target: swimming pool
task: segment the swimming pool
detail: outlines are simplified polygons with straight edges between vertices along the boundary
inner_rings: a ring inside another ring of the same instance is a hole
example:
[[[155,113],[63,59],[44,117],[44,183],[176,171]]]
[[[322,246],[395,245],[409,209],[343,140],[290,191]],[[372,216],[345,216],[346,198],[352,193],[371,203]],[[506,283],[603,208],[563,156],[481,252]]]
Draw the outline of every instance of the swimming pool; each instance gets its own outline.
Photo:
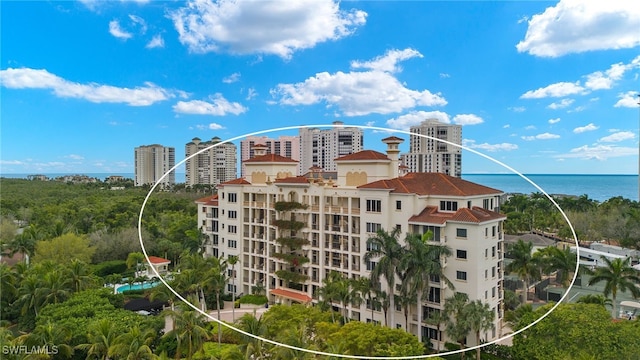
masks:
[[[154,287],[160,284],[162,282],[146,282],[142,284],[138,283],[131,285],[127,284],[121,285],[117,285],[116,292],[118,293],[122,293],[125,291],[134,290],[149,289]]]

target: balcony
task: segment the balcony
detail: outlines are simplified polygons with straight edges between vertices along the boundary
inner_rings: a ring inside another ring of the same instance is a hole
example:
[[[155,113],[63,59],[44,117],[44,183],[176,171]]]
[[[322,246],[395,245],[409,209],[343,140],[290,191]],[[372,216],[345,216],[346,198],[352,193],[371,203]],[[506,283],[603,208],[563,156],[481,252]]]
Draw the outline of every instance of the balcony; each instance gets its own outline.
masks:
[[[206,213],[206,218],[213,218],[213,214],[211,213]]]

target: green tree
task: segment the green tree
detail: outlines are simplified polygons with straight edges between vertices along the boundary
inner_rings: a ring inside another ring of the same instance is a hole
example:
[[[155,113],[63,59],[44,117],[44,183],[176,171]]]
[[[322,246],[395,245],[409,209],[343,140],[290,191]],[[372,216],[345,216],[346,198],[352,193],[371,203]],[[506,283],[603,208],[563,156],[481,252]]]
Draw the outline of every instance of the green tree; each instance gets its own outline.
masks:
[[[175,325],[174,329],[167,333],[165,336],[170,337],[176,337],[178,346],[177,347],[176,359],[180,359],[183,351],[185,352],[188,360],[192,359],[194,354],[202,350],[204,342],[208,339],[208,334],[203,317],[200,313],[193,310],[188,310],[185,308],[173,313]]]
[[[221,321],[220,312],[221,303],[220,302],[220,297],[224,292],[224,290],[228,282],[227,271],[227,266],[226,262],[216,258],[208,258],[209,262],[212,264],[209,269],[205,274],[204,278],[202,281],[202,286],[208,290],[214,293],[216,297],[217,319]],[[221,343],[222,331],[222,326],[218,326],[218,342]]]
[[[9,242],[8,247],[12,250],[8,253],[11,257],[18,253],[22,254],[24,256],[24,260],[27,265],[29,264],[29,259],[34,255],[37,241],[32,235],[33,234],[27,231],[23,231],[23,233],[15,236],[12,241]]]
[[[344,325],[331,335],[326,344],[339,348],[344,349],[344,354],[350,355],[373,356],[409,356],[422,355],[424,351],[424,347],[416,337],[399,329],[392,329],[385,327],[377,326],[371,323],[364,323],[355,321]]]
[[[394,228],[390,233],[382,229],[377,231],[375,236],[370,237],[367,241],[367,252],[365,253],[364,260],[366,264],[375,258],[379,261],[371,271],[371,277],[378,281],[383,276],[386,280],[390,295],[389,298],[390,309],[392,309],[390,316],[390,323],[395,324],[395,307],[394,302],[395,282],[395,278],[397,270],[403,255],[403,250],[398,241],[398,236],[400,232],[399,228]],[[389,325],[385,315],[385,320],[387,327]]]
[[[539,250],[533,254],[533,259],[539,263],[545,273],[549,274],[557,271],[556,281],[561,284],[567,288],[571,280],[571,274],[576,271],[577,259],[576,254],[571,252],[569,246],[562,250],[554,246],[549,246]]]
[[[530,281],[540,278],[540,261],[532,256],[532,252],[533,246],[532,242],[525,242],[520,238],[516,243],[511,246],[507,255],[511,258],[511,262],[506,266],[505,270],[509,273],[514,273],[520,277],[523,281],[523,302],[524,304],[527,300]]]
[[[95,276],[93,276],[90,266],[88,264],[77,259],[73,259],[69,265],[66,270],[74,291],[78,292],[82,290],[85,290],[93,286],[97,283]]]
[[[38,241],[36,244],[34,262],[51,261],[58,264],[66,264],[70,262],[75,258],[86,263],[90,262],[95,249],[89,246],[89,242],[86,236],[68,233],[47,241]]]
[[[106,318],[96,321],[91,325],[87,334],[88,343],[80,344],[74,348],[83,351],[87,354],[87,359],[95,359],[108,360],[113,354],[117,336],[118,335],[116,327],[111,320]]]
[[[495,317],[495,312],[490,308],[488,304],[476,299],[475,301],[468,303],[465,307],[463,312],[465,320],[468,324],[471,331],[475,334],[477,346],[481,343],[481,332],[496,328],[493,322]],[[480,348],[476,348],[476,360],[480,360]]]
[[[611,295],[612,303],[612,316],[615,320],[617,316],[616,309],[616,300],[618,291],[624,292],[629,291],[634,298],[640,297],[640,289],[638,286],[640,283],[640,277],[637,271],[630,264],[631,258],[621,259],[619,258],[610,260],[604,256],[600,256],[605,266],[596,268],[593,272],[593,276],[589,282],[589,286],[604,281],[605,285],[603,292],[605,297]]]
[[[448,319],[446,323],[446,332],[450,338],[455,340],[460,344],[460,348],[463,349],[465,345],[464,342],[471,329],[470,323],[466,320],[466,307],[469,302],[468,294],[455,292],[453,296],[445,299],[444,311]],[[464,359],[464,351],[461,355],[461,358]]]
[[[122,334],[117,337],[113,346],[113,354],[121,359],[130,360],[147,360],[155,358],[150,346],[153,342],[156,336],[153,330],[149,328],[142,329],[137,325],[132,325],[128,331]]]
[[[427,324],[432,325],[436,327],[437,334],[436,351],[440,353],[440,342],[442,341],[441,334],[441,326],[447,323],[448,319],[447,314],[443,311],[438,310],[440,309],[436,309],[430,312],[428,318],[424,320]]]
[[[235,308],[236,286],[236,277],[235,266],[239,261],[239,257],[234,255],[230,255],[227,260],[227,265],[231,265],[232,281],[232,285],[233,289],[232,294],[232,302],[235,306],[232,306],[232,322],[236,323],[235,322]]]
[[[16,342],[29,348],[36,347],[50,351],[50,354],[46,355],[46,358],[53,358],[54,352],[58,356],[65,358],[70,358],[73,354],[73,348],[68,345],[71,338],[69,330],[62,326],[51,322],[47,322],[36,327],[33,332],[17,337]]]

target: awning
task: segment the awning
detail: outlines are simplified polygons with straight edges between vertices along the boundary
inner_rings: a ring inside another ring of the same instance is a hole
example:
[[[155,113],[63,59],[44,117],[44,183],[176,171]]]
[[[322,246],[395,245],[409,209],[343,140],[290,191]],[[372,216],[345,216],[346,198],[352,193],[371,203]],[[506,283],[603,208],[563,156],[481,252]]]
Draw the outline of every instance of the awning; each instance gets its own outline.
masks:
[[[312,301],[312,298],[305,293],[289,289],[282,288],[278,288],[270,291],[271,294],[276,296],[281,297],[302,303],[308,303]]]

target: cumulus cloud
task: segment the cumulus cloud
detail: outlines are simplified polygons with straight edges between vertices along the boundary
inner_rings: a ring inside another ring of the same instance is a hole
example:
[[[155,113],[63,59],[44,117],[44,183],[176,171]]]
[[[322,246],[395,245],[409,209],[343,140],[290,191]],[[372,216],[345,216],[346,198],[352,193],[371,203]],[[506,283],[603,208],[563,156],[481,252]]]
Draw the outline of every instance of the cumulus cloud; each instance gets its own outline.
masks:
[[[619,142],[627,140],[630,140],[635,138],[635,134],[633,132],[627,131],[620,131],[604,137],[603,137],[597,141],[600,142]]]
[[[153,83],[147,82],[142,86],[131,89],[93,83],[83,84],[69,81],[49,72],[44,69],[16,68],[11,68],[0,71],[0,82],[5,88],[20,89],[50,89],[57,96],[63,98],[77,98],[96,103],[124,103],[133,106],[145,106],[174,97],[176,92],[167,90],[157,86]]]
[[[573,129],[573,132],[577,134],[580,133],[597,130],[600,127],[598,126],[597,126],[592,123],[589,124],[585,126],[579,127]]]
[[[554,110],[557,109],[565,108],[571,105],[574,101],[573,99],[565,99],[567,98],[563,99],[559,102],[555,102],[547,106],[547,108],[554,109]]]
[[[149,49],[156,48],[164,48],[165,45],[163,37],[159,34],[154,36],[153,37],[153,38],[149,41],[145,47]]]
[[[518,51],[541,57],[558,57],[567,54],[598,50],[631,48],[640,45],[640,7],[631,5],[628,1],[622,0],[598,1],[562,0],[554,6],[548,7],[543,13],[534,15],[528,22],[528,28],[524,39],[516,45]]]
[[[512,111],[520,113],[521,112],[523,112],[527,109],[523,106],[518,106],[520,107],[509,107],[508,109]]]
[[[479,149],[485,151],[491,152],[504,151],[510,151],[517,150],[518,148],[517,144],[505,143],[491,144],[487,143],[477,144],[475,140],[469,139],[465,139],[462,141],[462,145],[468,148],[475,149]]]
[[[446,73],[441,73],[439,74],[440,78],[450,78],[450,74]]]
[[[484,121],[482,118],[476,115],[472,114],[462,114],[454,116],[453,121],[455,124],[462,125],[474,125],[483,123]]]
[[[221,94],[218,93],[210,97],[210,102],[198,100],[186,101],[180,101],[175,105],[173,107],[174,112],[185,114],[223,116],[230,114],[238,115],[247,111],[247,108],[236,102],[230,102],[224,98]]]
[[[221,80],[225,83],[233,83],[239,81],[241,74],[237,72],[236,72],[222,79],[224,80]]]
[[[398,112],[418,106],[437,106],[446,105],[447,101],[439,94],[434,94],[427,90],[420,91],[408,89],[390,73],[377,71],[368,71],[364,72],[339,72],[332,74],[325,72],[319,73],[299,83],[291,84],[278,84],[276,88],[271,91],[273,97],[279,98],[278,102],[283,105],[310,105],[324,102],[329,106],[337,106],[345,116],[359,116],[373,113],[384,114]]]
[[[408,131],[412,125],[413,126],[418,125],[424,121],[430,119],[435,119],[443,123],[451,123],[451,121],[448,114],[440,111],[415,111],[407,114],[402,115],[398,117],[387,120],[386,123],[389,128],[403,130]]]
[[[117,38],[126,40],[134,36],[130,33],[123,30],[117,20],[113,20],[109,22],[109,31],[111,35]]]
[[[534,90],[528,91],[520,97],[523,99],[530,99],[552,97],[562,97],[575,94],[579,94],[584,93],[586,89],[580,85],[580,81],[574,83],[566,82],[561,82],[549,85],[545,87]]]
[[[636,156],[638,153],[638,149],[630,147],[623,147],[608,145],[597,145],[593,146],[585,145],[577,148],[571,149],[569,153],[555,155],[554,157],[559,159],[572,158],[586,159],[605,160],[609,158],[629,156]]]
[[[627,92],[618,94],[619,99],[614,106],[615,107],[623,107],[634,108],[639,106],[638,102],[640,102],[640,100],[638,97],[639,94],[633,91],[629,91]]]
[[[351,61],[351,67],[355,69],[363,69],[374,70],[393,73],[395,72],[399,72],[403,69],[397,66],[398,62],[416,57],[422,58],[424,56],[416,50],[408,48],[403,50],[388,50],[383,56],[379,56],[372,60],[363,62],[357,61]]]
[[[313,47],[319,43],[339,39],[350,35],[360,26],[366,23],[366,12],[359,10],[341,11],[339,2],[330,0],[273,1],[190,0],[187,5],[169,14],[179,35],[179,41],[194,53],[221,52],[228,52],[236,54],[272,54],[288,60],[295,51]]]
[[[548,133],[544,133],[533,136],[522,136],[521,138],[526,141],[541,140],[557,139],[560,138],[560,135],[550,133],[546,132]]]
[[[561,119],[559,118],[555,118],[557,119],[549,119],[548,122],[550,124],[555,124],[561,121]]]
[[[219,124],[215,123],[211,123],[207,125],[196,125],[196,128],[199,130],[208,130],[206,129],[212,130],[216,130],[225,129],[225,127]]]

